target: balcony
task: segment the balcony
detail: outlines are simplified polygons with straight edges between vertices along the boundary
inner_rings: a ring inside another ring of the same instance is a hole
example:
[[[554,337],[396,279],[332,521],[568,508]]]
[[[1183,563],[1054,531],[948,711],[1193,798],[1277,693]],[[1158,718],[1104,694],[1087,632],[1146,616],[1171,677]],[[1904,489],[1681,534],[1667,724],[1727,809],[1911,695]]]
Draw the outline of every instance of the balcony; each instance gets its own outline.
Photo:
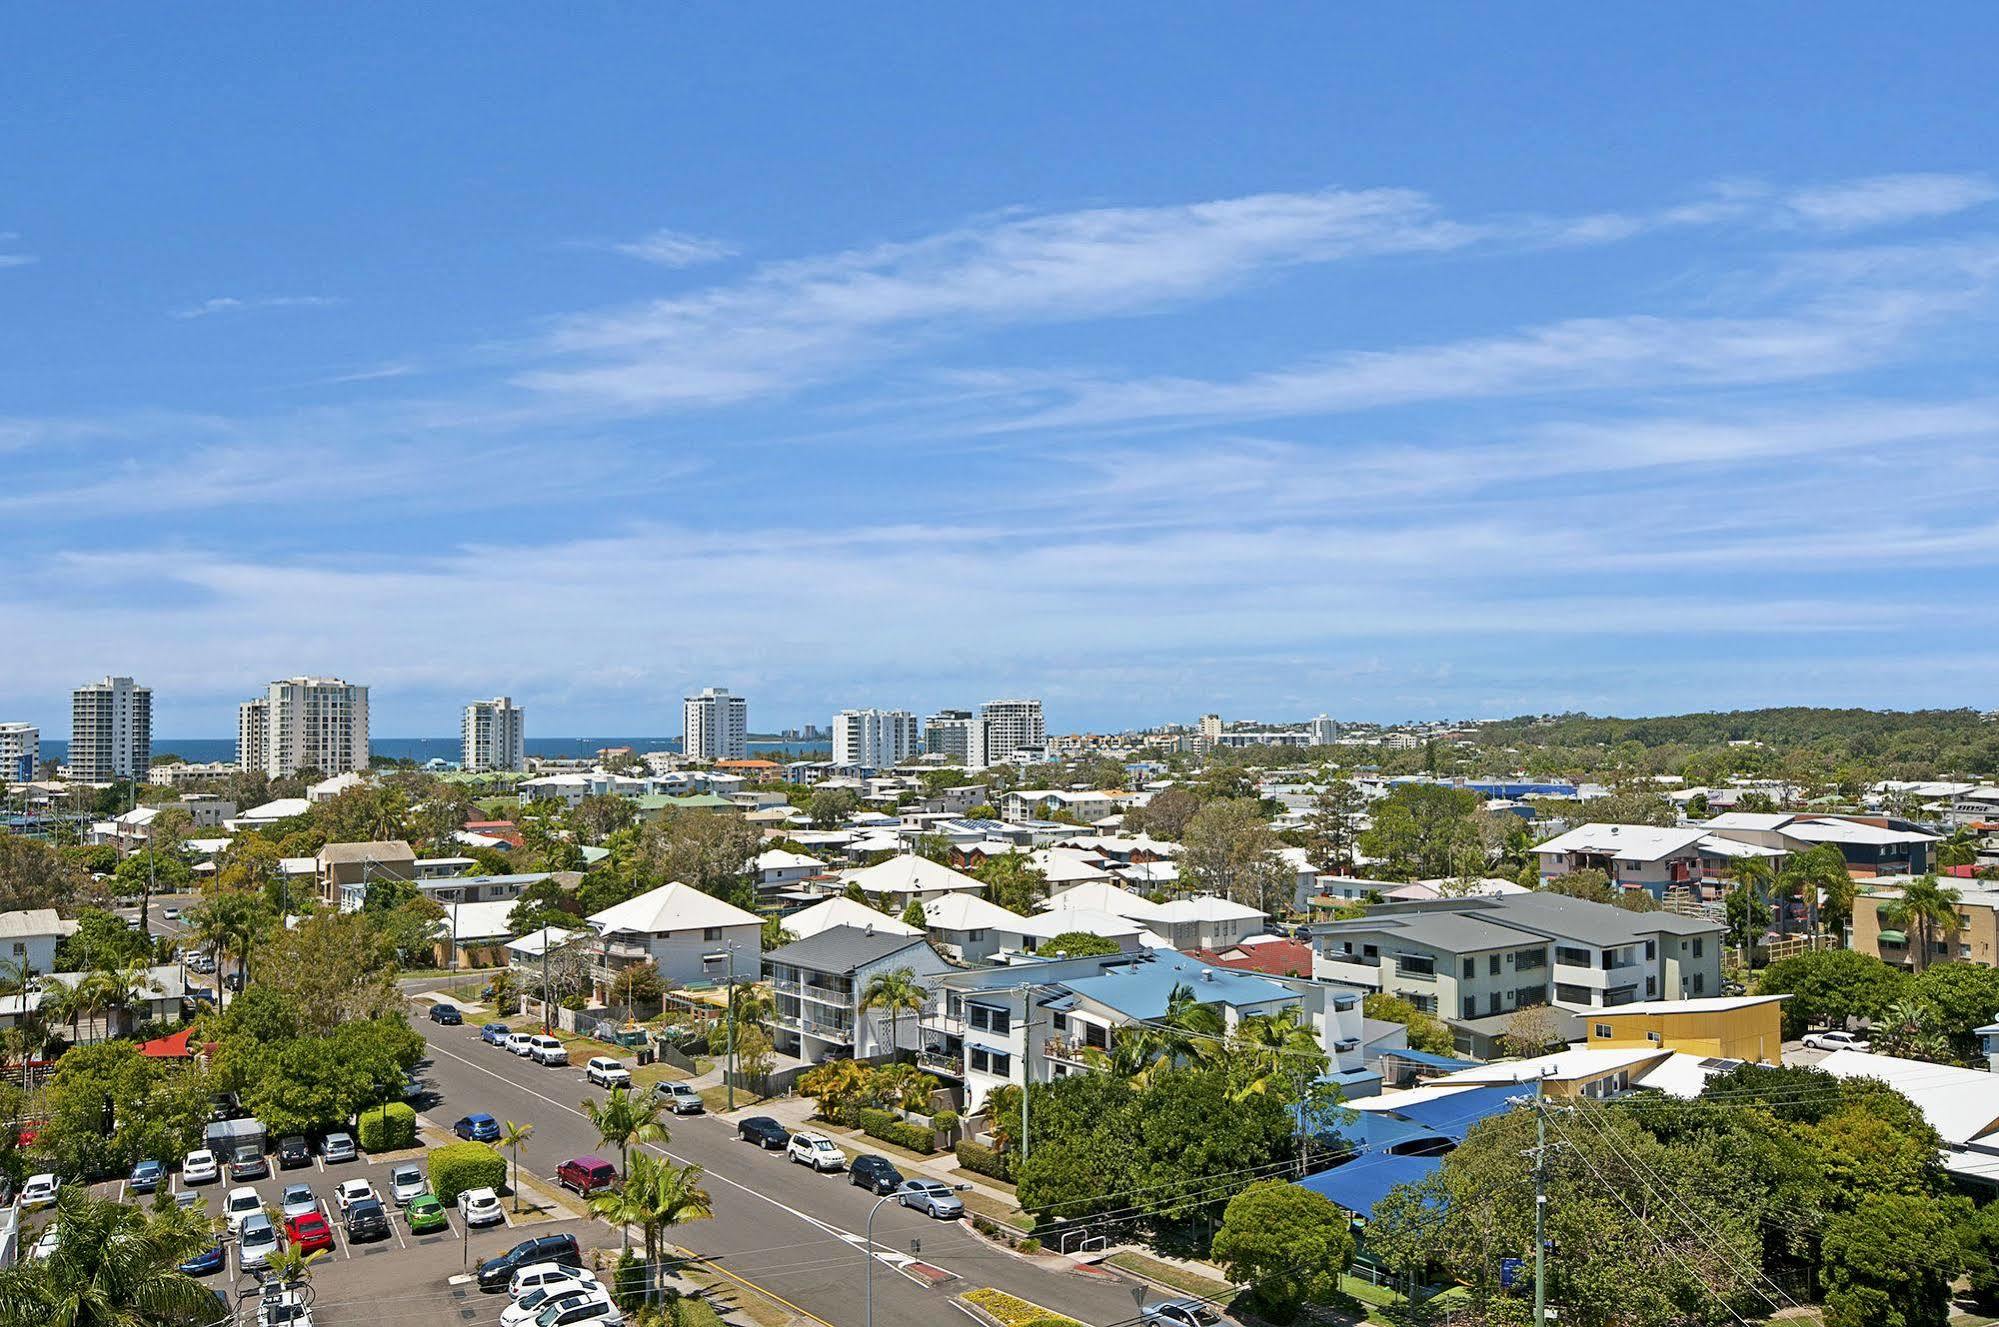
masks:
[[[1109,1054],[1109,1047],[1092,1045],[1075,1038],[1049,1037],[1043,1043],[1043,1055],[1051,1060],[1078,1065],[1092,1065],[1092,1053]]]
[[[964,1063],[961,1057],[950,1056],[937,1051],[926,1050],[916,1053],[916,1064],[919,1069],[930,1073],[962,1078],[964,1073]]]

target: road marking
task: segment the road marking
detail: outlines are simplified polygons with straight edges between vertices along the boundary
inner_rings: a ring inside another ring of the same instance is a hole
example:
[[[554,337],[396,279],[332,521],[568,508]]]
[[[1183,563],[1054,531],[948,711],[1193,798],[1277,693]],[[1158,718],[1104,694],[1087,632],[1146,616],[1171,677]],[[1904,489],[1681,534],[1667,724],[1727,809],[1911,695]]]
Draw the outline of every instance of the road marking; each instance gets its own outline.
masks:
[[[705,1257],[697,1255],[696,1259],[720,1275],[738,1283],[763,1296],[824,1327],[834,1327],[828,1321],[767,1289],[714,1263]]]
[[[784,1203],[759,1190],[704,1166],[704,1175],[752,1196],[779,1209],[851,1246],[859,1248],[866,1245],[865,1236],[847,1231]],[[455,1053],[433,1045],[432,1050],[444,1053],[475,1069],[521,1090],[541,1101],[580,1119],[589,1118],[582,1111],[564,1104]],[[879,1239],[874,1257],[897,1271],[902,1271],[902,1264],[914,1260],[905,1255],[897,1255],[880,1248]],[[644,1144],[643,1148],[685,1165],[699,1163],[652,1144]]]

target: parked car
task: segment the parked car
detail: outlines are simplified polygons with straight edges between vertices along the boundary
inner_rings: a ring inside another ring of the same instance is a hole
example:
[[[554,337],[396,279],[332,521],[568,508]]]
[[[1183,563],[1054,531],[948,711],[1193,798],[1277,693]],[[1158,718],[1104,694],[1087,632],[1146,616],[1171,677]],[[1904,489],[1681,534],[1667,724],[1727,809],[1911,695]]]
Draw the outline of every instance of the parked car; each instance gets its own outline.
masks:
[[[480,1030],[482,1041],[492,1045],[505,1047],[511,1030],[504,1023],[490,1022],[483,1025]]]
[[[163,920],[170,921],[178,921],[182,915],[182,910],[178,907],[171,907],[164,908],[161,915]]]
[[[61,1185],[61,1179],[52,1173],[40,1173],[30,1177],[21,1190],[19,1201],[23,1211],[45,1208],[54,1204]]]
[[[608,1088],[621,1086],[629,1087],[632,1081],[630,1070],[623,1062],[613,1057],[597,1056],[588,1060],[586,1066],[586,1081]]]
[[[221,1270],[226,1266],[226,1250],[219,1238],[207,1249],[203,1250],[179,1265],[178,1270],[186,1275],[199,1276],[208,1275]]]
[[[214,1182],[220,1179],[220,1168],[214,1153],[205,1149],[199,1149],[188,1153],[184,1158],[181,1170],[183,1182],[190,1185]]]
[[[501,1129],[496,1119],[488,1113],[476,1113],[462,1117],[453,1124],[453,1131],[459,1138],[472,1141],[495,1142],[501,1137]]]
[[[306,1138],[300,1135],[289,1135],[279,1140],[276,1150],[279,1167],[284,1170],[309,1165],[311,1160],[310,1148]]]
[[[895,1193],[901,1206],[924,1212],[935,1219],[956,1220],[963,1216],[964,1205],[950,1186],[934,1179],[917,1178],[905,1180]]]
[[[231,993],[240,993],[243,988],[243,976],[240,971],[227,973],[222,979],[224,987]]]
[[[1142,1307],[1140,1311],[1140,1322],[1147,1324],[1156,1324],[1160,1327],[1214,1327],[1222,1321],[1219,1313],[1207,1302],[1190,1298],[1163,1301]]]
[[[533,1290],[559,1286],[566,1282],[575,1283],[577,1287],[590,1288],[598,1286],[598,1279],[589,1270],[559,1262],[550,1261],[521,1266],[515,1271],[507,1286],[508,1295],[517,1303]]]
[[[245,1186],[232,1189],[225,1200],[224,1216],[231,1232],[238,1231],[242,1223],[250,1214],[262,1212],[262,1198],[254,1188]]]
[[[254,1270],[266,1266],[269,1258],[278,1249],[278,1234],[269,1217],[260,1210],[244,1217],[237,1233],[239,1269]]]
[[[134,1193],[148,1193],[156,1191],[165,1177],[166,1171],[165,1166],[157,1160],[148,1158],[141,1160],[135,1164],[128,1178],[127,1185],[128,1190]]]
[[[425,1192],[414,1197],[408,1204],[407,1217],[411,1234],[419,1234],[449,1228],[448,1216],[442,1203],[432,1194]]]
[[[523,1032],[509,1032],[506,1039],[505,1048],[511,1053],[519,1056],[526,1057],[531,1053],[534,1034]]]
[[[665,1105],[675,1114],[699,1114],[705,1112],[705,1105],[698,1093],[686,1083],[661,1081],[655,1084],[653,1090],[655,1097]]]
[[[389,1184],[392,1199],[398,1207],[408,1206],[416,1197],[427,1192],[429,1187],[422,1168],[413,1164],[395,1166],[390,1173]]]
[[[319,1211],[319,1203],[310,1185],[301,1183],[287,1185],[282,1191],[279,1207],[281,1217],[287,1218]]]
[[[471,1229],[503,1223],[505,1219],[497,1193],[488,1186],[463,1191],[458,1197],[458,1206],[462,1218]]]
[[[831,1139],[821,1134],[806,1132],[792,1134],[787,1149],[788,1157],[792,1162],[809,1165],[817,1172],[838,1172],[847,1166],[845,1154]]]
[[[1802,1044],[1805,1048],[1829,1051],[1845,1050],[1866,1051],[1871,1050],[1871,1042],[1847,1031],[1839,1030],[1825,1030],[1808,1033],[1802,1038]]]
[[[376,1239],[388,1238],[392,1232],[385,1208],[378,1199],[372,1197],[356,1201],[344,1209],[344,1220],[349,1240],[355,1242]]]
[[[580,1327],[586,1323],[589,1327],[620,1327],[625,1321],[624,1315],[602,1290],[591,1292],[577,1292],[550,1299],[532,1319],[536,1327]]]
[[[344,1216],[355,1203],[367,1201],[379,1202],[379,1198],[370,1181],[364,1177],[342,1181],[335,1189],[335,1203]]]
[[[572,1275],[566,1275],[526,1290],[501,1312],[500,1327],[531,1327],[544,1311],[555,1312],[555,1305],[579,1302],[592,1296],[599,1288],[594,1280],[587,1284]]]
[[[352,1136],[344,1132],[334,1132],[324,1136],[321,1145],[321,1156],[325,1163],[330,1164],[356,1160],[357,1153],[356,1145]]]
[[[220,1122],[241,1117],[244,1113],[237,1095],[232,1092],[222,1092],[214,1095],[211,1100],[210,1122]]]
[[[229,1175],[232,1181],[240,1183],[246,1181],[268,1178],[270,1173],[268,1161],[261,1151],[242,1154],[228,1162]]]
[[[579,1268],[583,1265],[580,1249],[574,1235],[558,1234],[529,1238],[515,1245],[506,1253],[483,1262],[478,1269],[477,1282],[481,1292],[497,1293],[507,1289],[514,1273],[521,1268],[544,1262],[555,1262],[566,1266]]]
[[[575,1192],[580,1196],[586,1197],[600,1190],[614,1187],[618,1181],[617,1169],[609,1162],[594,1156],[582,1156],[565,1161],[557,1168],[556,1177],[558,1184]]]
[[[309,1252],[319,1249],[333,1249],[334,1237],[330,1226],[325,1217],[316,1211],[290,1216],[284,1221],[284,1230],[287,1243],[301,1252]]]
[[[567,1048],[558,1038],[544,1034],[537,1034],[530,1038],[528,1057],[537,1063],[547,1067],[555,1067],[567,1065],[569,1060]]]
[[[849,1167],[850,1184],[868,1189],[879,1197],[894,1193],[905,1179],[897,1168],[885,1157],[874,1154],[866,1154],[853,1159]]]
[[[447,1003],[432,1004],[428,1012],[430,1020],[442,1026],[460,1026],[463,1022],[462,1012],[455,1006]]]
[[[751,1141],[768,1150],[782,1150],[788,1146],[791,1134],[777,1121],[769,1117],[760,1116],[745,1118],[737,1124],[740,1139]]]

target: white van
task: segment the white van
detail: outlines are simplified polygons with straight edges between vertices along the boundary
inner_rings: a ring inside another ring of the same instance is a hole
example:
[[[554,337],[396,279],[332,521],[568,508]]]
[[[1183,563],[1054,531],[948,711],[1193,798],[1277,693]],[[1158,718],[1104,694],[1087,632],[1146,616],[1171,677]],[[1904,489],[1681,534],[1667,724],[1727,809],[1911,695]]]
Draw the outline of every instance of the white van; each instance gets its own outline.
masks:
[[[568,1053],[564,1044],[557,1038],[544,1034],[538,1034],[530,1037],[528,1056],[537,1063],[550,1067],[563,1066],[569,1063]]]

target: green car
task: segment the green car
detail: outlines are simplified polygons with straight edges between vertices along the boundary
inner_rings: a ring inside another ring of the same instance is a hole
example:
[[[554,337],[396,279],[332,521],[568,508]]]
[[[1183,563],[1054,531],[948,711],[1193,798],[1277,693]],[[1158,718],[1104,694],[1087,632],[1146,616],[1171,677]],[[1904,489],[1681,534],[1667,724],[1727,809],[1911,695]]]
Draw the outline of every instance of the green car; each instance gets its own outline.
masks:
[[[411,1200],[407,1209],[407,1217],[411,1233],[418,1234],[448,1228],[449,1223],[443,1204],[434,1195],[422,1194]]]

